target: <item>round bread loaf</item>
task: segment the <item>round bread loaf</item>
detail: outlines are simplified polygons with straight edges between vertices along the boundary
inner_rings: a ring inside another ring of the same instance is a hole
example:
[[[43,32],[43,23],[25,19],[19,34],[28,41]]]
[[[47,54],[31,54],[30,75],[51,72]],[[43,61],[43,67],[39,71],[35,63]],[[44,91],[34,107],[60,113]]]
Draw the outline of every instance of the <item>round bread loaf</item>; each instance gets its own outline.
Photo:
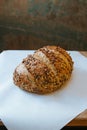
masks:
[[[14,84],[27,91],[30,92],[41,94],[44,94],[52,92],[58,89],[70,78],[73,68],[73,62],[71,57],[64,49],[57,46],[44,46],[44,47],[37,50],[34,54],[30,55],[29,55],[24,59],[23,59],[22,63],[19,64],[16,68],[13,75]]]

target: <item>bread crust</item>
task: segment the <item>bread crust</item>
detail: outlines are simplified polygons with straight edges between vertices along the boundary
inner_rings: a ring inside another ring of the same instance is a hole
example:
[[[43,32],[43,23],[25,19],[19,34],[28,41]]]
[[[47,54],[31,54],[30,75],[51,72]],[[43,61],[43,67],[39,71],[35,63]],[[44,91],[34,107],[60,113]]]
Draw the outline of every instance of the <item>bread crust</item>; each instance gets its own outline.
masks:
[[[71,57],[68,53],[68,52],[64,50],[64,49],[57,46],[44,46],[36,51],[33,55],[29,55],[25,58],[23,59],[22,63],[18,66],[16,68],[13,75],[14,84],[25,90],[29,92],[31,92],[39,94],[43,94],[50,93],[60,88],[71,76],[71,75],[73,68],[73,62]]]

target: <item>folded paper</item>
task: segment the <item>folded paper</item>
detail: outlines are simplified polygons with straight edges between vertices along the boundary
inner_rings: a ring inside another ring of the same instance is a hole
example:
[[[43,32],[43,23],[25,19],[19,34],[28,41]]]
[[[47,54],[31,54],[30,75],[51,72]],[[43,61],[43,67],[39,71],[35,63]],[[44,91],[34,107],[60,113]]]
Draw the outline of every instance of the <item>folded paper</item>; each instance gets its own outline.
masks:
[[[0,54],[0,117],[3,122],[8,129],[9,130],[59,130],[63,127],[80,113],[86,109],[87,109],[87,59],[78,52],[76,51],[69,51],[70,54],[74,62],[74,67],[71,78],[70,79],[63,87],[55,92],[51,93],[52,94],[41,95],[30,93],[27,92],[21,89],[14,85],[13,80],[13,73],[15,68],[22,60],[24,58],[29,54],[31,54],[35,51],[5,51]]]

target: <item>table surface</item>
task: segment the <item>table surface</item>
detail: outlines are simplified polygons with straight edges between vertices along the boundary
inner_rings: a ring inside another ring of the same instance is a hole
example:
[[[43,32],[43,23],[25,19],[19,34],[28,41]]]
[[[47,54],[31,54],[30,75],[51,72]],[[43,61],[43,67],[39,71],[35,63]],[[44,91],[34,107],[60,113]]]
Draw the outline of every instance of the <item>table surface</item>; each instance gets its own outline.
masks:
[[[70,122],[65,126],[87,126],[87,110],[86,110],[80,114]],[[87,57],[87,51],[80,51],[80,53],[86,57]],[[3,125],[4,125],[0,119],[0,126]]]

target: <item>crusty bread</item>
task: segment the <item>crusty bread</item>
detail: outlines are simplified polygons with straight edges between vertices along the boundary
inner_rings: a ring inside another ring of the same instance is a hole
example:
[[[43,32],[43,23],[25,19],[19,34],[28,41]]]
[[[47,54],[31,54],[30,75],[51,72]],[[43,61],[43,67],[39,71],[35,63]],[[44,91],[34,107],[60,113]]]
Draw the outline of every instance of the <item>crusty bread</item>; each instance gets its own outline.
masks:
[[[45,47],[38,49],[33,55],[29,55],[24,59],[23,59],[22,63],[19,64],[16,68],[13,75],[14,84],[27,91],[30,92],[41,94],[44,94],[52,92],[56,90],[62,86],[65,82],[66,81],[70,78],[73,68],[73,62],[71,56],[63,49],[57,46],[45,46]]]

